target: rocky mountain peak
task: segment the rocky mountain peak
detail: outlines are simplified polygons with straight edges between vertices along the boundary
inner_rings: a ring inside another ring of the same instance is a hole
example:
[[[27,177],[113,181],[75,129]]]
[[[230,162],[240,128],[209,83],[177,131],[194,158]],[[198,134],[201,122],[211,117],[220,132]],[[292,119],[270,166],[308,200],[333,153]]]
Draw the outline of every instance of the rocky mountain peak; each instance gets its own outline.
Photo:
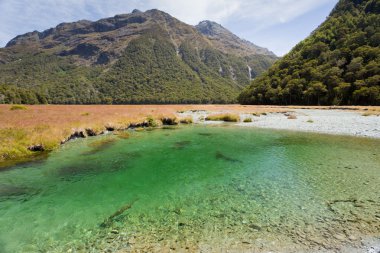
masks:
[[[143,12],[137,9],[135,9],[132,11],[132,14],[141,13]]]
[[[256,45],[246,40],[240,38],[227,29],[221,25],[213,21],[206,20],[202,21],[197,25],[195,27],[198,31],[210,39],[216,47],[225,52],[229,52],[234,51],[234,53],[242,55],[246,54],[255,55],[259,54],[262,55],[266,55],[276,57],[274,53],[265,48]]]
[[[215,22],[207,20],[203,21],[201,21],[196,27],[198,31],[199,31],[203,34],[209,36],[214,36],[219,35],[223,33],[232,33],[229,31],[221,25]]]

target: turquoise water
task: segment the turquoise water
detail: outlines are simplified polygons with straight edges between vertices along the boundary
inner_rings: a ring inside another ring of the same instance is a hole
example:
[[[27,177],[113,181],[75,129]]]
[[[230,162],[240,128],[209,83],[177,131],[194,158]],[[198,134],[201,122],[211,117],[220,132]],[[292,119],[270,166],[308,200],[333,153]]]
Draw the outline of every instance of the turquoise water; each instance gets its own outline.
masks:
[[[327,248],[348,243],[355,244],[361,236],[380,236],[380,140],[244,128],[226,126],[203,126],[138,132],[131,132],[130,138],[124,139],[111,135],[72,141],[50,155],[46,160],[17,166],[0,173],[0,252],[76,252],[93,252],[122,249],[133,251],[155,249],[183,248],[193,252],[202,249],[254,249],[259,250]]]

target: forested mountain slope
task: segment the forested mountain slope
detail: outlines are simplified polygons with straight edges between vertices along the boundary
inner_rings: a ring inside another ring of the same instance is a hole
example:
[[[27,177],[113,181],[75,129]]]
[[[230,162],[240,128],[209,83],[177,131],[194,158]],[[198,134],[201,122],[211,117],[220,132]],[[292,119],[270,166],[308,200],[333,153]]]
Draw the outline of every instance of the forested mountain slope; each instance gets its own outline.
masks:
[[[267,72],[256,79],[251,84],[239,97],[239,101],[244,104],[299,104],[314,105],[319,104],[332,105],[380,105],[380,14],[380,0],[340,0],[326,21],[306,39],[300,43],[283,58],[274,64]]]
[[[207,36],[194,27],[186,24],[159,10],[151,10],[144,12],[136,10],[131,13],[104,19],[94,22],[83,20],[72,23],[64,23],[43,32],[33,32],[18,36],[10,41],[5,48],[0,49],[0,103],[35,103],[80,104],[107,103],[120,104],[133,103],[233,103],[243,88],[249,84],[250,80],[268,68],[277,58],[274,54],[253,44],[245,43],[237,37],[235,47],[230,49],[225,38],[220,38],[217,45]]]

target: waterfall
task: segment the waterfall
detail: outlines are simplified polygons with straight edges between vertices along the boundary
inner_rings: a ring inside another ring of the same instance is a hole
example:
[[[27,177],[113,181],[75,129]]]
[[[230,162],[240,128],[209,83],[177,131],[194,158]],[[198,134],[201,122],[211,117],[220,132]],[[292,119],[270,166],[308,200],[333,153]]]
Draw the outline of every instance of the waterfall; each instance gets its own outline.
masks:
[[[252,80],[252,72],[251,74],[252,70],[251,67],[248,65],[247,64],[248,70],[249,74],[248,72],[249,76],[249,80]]]

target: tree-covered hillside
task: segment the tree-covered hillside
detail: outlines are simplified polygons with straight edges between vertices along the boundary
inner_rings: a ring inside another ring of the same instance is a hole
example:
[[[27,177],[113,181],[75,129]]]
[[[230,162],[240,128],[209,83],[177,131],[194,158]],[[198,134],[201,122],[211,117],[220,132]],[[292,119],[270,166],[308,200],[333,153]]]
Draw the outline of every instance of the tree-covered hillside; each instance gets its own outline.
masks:
[[[135,11],[129,14],[119,15],[94,22],[84,20],[72,23],[64,23],[43,32],[33,32],[18,36],[9,42],[5,48],[0,49],[0,103],[18,103],[87,104],[110,103],[117,104],[140,103],[234,103],[239,93],[250,83],[251,79],[269,68],[277,57],[267,50],[244,41],[235,36],[233,45],[226,37],[220,36],[212,39],[218,39],[218,44],[192,26],[186,24],[159,10],[151,10],[146,12]],[[228,30],[223,30],[223,35],[233,36]]]
[[[276,63],[264,74],[255,80],[239,97],[239,101],[244,104],[295,104],[314,105],[318,104],[331,105],[380,105],[380,14],[380,0],[340,0],[326,21],[306,39],[300,43],[288,54]]]

